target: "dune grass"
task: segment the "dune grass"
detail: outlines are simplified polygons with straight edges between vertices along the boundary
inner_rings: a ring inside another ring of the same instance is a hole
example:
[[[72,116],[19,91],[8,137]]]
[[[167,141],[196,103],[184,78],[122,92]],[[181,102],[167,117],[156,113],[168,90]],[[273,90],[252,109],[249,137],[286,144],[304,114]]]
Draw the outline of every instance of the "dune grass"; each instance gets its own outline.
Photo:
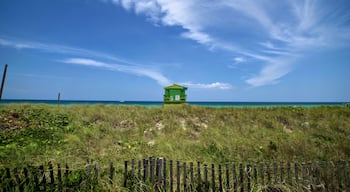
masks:
[[[111,160],[121,161],[133,158],[139,159],[150,156],[160,156],[170,159],[186,161],[199,161],[211,163],[231,162],[292,161],[325,161],[349,159],[350,155],[350,109],[345,107],[314,107],[310,108],[294,107],[248,108],[213,108],[187,105],[147,108],[139,106],[112,106],[107,105],[85,106],[73,106],[61,107],[45,105],[3,105],[0,110],[1,141],[0,146],[0,167],[13,166],[24,163],[35,164],[49,161],[86,163],[87,158],[107,163]]]

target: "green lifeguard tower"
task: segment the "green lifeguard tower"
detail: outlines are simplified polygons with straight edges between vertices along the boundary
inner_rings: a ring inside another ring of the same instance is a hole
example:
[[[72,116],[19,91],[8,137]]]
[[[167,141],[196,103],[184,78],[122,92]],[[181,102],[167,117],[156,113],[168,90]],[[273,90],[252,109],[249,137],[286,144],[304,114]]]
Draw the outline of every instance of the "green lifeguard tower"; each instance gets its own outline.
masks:
[[[173,84],[173,85],[165,87],[164,90],[165,88],[164,100],[164,104],[178,104],[185,103],[186,101],[186,94],[185,92],[187,89],[188,88],[177,84]]]

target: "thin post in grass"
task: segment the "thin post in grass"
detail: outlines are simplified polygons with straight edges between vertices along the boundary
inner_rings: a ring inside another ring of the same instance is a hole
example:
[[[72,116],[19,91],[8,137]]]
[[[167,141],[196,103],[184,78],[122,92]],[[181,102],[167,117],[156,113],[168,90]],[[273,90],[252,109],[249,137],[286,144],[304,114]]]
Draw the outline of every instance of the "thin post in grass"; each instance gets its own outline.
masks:
[[[58,107],[60,107],[61,97],[60,91],[58,94],[57,101]]]
[[[2,95],[5,82],[7,72],[8,64],[5,64],[3,75],[2,80],[0,91],[0,102],[2,99]]]

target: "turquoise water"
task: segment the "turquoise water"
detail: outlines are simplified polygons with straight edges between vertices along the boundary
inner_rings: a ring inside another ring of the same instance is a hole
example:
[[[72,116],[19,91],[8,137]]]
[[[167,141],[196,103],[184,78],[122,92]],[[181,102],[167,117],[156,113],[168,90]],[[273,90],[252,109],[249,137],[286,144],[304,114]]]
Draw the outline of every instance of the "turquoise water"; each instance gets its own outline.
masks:
[[[288,106],[312,107],[323,106],[344,106],[347,102],[187,102],[188,104],[193,105],[203,106],[210,107],[272,107],[281,106],[279,107]],[[89,101],[67,100],[62,100],[59,105],[120,105],[133,106],[156,107],[161,107],[164,103],[161,101]],[[57,100],[1,100],[0,105],[9,104],[41,104],[56,105],[58,104]]]

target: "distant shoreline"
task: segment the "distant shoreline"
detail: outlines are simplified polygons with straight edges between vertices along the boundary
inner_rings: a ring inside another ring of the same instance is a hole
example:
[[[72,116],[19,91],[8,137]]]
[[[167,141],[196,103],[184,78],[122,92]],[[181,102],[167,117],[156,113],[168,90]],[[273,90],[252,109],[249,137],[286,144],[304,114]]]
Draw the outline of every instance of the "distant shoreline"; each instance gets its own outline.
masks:
[[[190,101],[186,104],[208,107],[290,107],[294,106],[299,107],[309,107],[330,106],[343,106],[350,102],[226,102],[214,101],[216,102],[210,101]],[[110,101],[88,100],[61,100],[60,105],[105,105],[128,106],[134,106],[155,107],[159,107],[163,106],[163,101]],[[39,104],[56,105],[58,104],[57,100],[37,100],[23,99],[25,100],[19,99],[3,99],[0,103],[0,105],[11,104]]]

